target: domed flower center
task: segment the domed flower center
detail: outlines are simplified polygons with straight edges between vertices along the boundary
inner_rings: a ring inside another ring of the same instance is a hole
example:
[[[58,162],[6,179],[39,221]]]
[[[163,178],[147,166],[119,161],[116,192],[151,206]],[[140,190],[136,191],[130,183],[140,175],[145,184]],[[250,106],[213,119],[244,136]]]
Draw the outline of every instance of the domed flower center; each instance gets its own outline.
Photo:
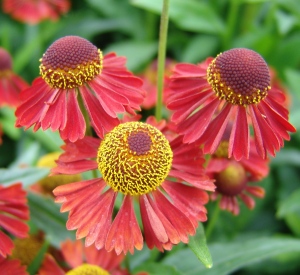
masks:
[[[0,76],[5,74],[6,72],[11,70],[12,68],[12,61],[10,56],[8,52],[5,50],[1,48],[0,49]]]
[[[119,125],[106,135],[102,141],[98,150],[97,160],[99,169],[104,179],[113,190],[124,194],[137,195],[142,195],[152,191],[162,184],[169,172],[172,164],[173,154],[168,141],[162,133],[156,128],[148,124],[140,122],[128,122]]]
[[[67,272],[66,275],[110,275],[110,273],[98,266],[89,264],[83,264],[78,267]]]
[[[270,89],[270,75],[268,67],[263,58],[257,53],[251,50],[242,48],[236,48],[224,52],[218,55],[210,64],[207,70],[207,77],[209,82],[217,96],[221,99],[223,99],[232,104],[245,106],[258,103],[266,97],[269,89]]]
[[[43,244],[43,241],[41,237],[36,235],[30,235],[29,237],[24,239],[20,239],[16,238],[14,241],[14,248],[10,257],[13,259],[19,259],[22,265],[24,265],[29,266],[35,258],[37,255]]]
[[[217,149],[213,154],[213,157],[220,158],[227,158],[228,156],[228,152],[229,142],[225,140],[224,140],[222,141],[221,141]]]
[[[103,59],[102,52],[95,46],[85,39],[75,36],[67,36],[57,40],[49,47],[40,60],[40,73],[43,79],[53,88],[66,89],[70,89],[81,86],[85,83],[93,79],[96,75],[100,74],[103,66]]]
[[[247,180],[246,172],[242,165],[241,164],[236,162],[233,162],[228,165],[226,169],[215,175],[217,190],[218,192],[224,195],[231,196],[235,196],[239,194],[243,191],[246,186]]]

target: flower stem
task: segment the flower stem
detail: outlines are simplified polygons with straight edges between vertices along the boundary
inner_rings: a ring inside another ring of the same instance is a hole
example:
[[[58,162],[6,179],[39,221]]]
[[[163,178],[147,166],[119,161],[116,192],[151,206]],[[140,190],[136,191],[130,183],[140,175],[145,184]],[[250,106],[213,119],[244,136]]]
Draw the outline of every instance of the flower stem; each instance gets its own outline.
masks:
[[[220,199],[218,199],[215,204],[213,213],[209,220],[208,224],[205,231],[206,239],[206,240],[210,240],[209,239],[214,228],[218,219],[220,213],[220,209],[219,202],[220,204]]]
[[[163,2],[163,6],[161,15],[160,28],[159,38],[158,53],[157,77],[157,100],[155,114],[157,121],[160,121],[162,117],[162,101],[163,97],[164,77],[165,64],[166,50],[167,39],[168,25],[168,16],[169,4],[169,0],[164,0]]]
[[[227,20],[227,29],[225,32],[223,39],[223,50],[227,50],[231,48],[232,42],[232,38],[236,24],[237,20],[238,13],[240,2],[240,0],[231,0],[230,2],[228,15]]]

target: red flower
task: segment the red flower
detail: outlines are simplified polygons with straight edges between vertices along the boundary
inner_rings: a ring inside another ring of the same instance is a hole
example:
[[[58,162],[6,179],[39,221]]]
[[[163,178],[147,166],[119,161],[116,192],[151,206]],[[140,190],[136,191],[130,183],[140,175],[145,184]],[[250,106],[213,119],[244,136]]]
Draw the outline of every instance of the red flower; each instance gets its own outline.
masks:
[[[75,36],[67,36],[58,40],[51,45],[41,59],[40,71],[42,76],[36,79],[31,87],[23,91],[20,96],[21,100],[21,104],[16,111],[17,120],[16,125],[18,127],[24,126],[28,128],[34,125],[34,132],[41,127],[44,131],[49,127],[54,131],[59,129],[62,139],[68,139],[73,142],[84,137],[86,129],[86,124],[79,104],[85,107],[96,133],[101,137],[108,131],[115,127],[119,122],[117,114],[128,112],[134,115],[134,110],[140,110],[139,106],[143,100],[144,92],[140,89],[143,82],[125,69],[125,57],[118,57],[113,53],[108,54],[103,57],[102,52],[95,47],[92,43],[82,38]]]
[[[28,275],[28,273],[26,271],[26,266],[21,266],[20,261],[18,260],[12,260],[5,258],[3,258],[0,254],[0,266],[1,274],[6,275]]]
[[[94,247],[84,247],[83,243],[79,240],[75,242],[68,240],[61,244],[61,251],[64,260],[67,265],[67,267],[62,268],[50,254],[46,254],[42,265],[38,273],[40,275],[62,275],[66,274],[65,271],[68,271],[80,269],[83,271],[93,271],[97,274],[127,275],[127,271],[121,269],[120,265],[124,258],[124,255],[118,255],[114,252],[108,252],[104,249],[98,250]],[[93,272],[88,274],[94,274]]]
[[[7,187],[0,186],[0,228],[6,230],[11,234],[17,237],[21,238],[25,238],[29,229],[27,225],[23,222],[29,219],[29,212],[27,204],[26,193],[22,188],[22,185],[18,183]],[[0,230],[0,256],[5,257],[12,252],[13,246],[13,242],[4,232]]]
[[[269,172],[269,159],[263,159],[259,156],[254,148],[254,141],[251,139],[251,147],[249,157],[249,159],[243,159],[239,161],[227,158],[227,153],[229,142],[225,140],[222,140],[216,152],[209,161],[207,168],[208,175],[215,179],[216,191],[211,195],[211,199],[215,200],[221,195],[220,208],[228,211],[235,215],[238,215],[240,210],[239,204],[239,200],[243,201],[249,209],[253,209],[255,205],[255,201],[250,195],[260,198],[264,197],[265,192],[263,188],[252,183],[252,182],[256,182],[261,180],[267,176]]]
[[[214,59],[210,58],[198,65],[184,64],[178,64],[175,68],[170,84],[171,94],[168,100],[168,108],[175,111],[171,119],[178,124],[178,131],[184,135],[184,142],[188,143],[197,140],[204,144],[204,153],[214,153],[218,147],[226,127],[229,121],[234,120],[229,142],[228,157],[233,156],[237,160],[249,157],[250,145],[250,134],[249,125],[253,127],[256,149],[261,157],[266,158],[268,153],[274,156],[276,150],[283,146],[285,140],[291,139],[287,131],[293,132],[297,130],[287,121],[288,111],[277,100],[279,91],[270,87],[270,76],[268,66],[260,55],[250,49],[241,49],[233,49],[220,54]]]
[[[70,1],[68,0],[8,0],[3,0],[2,8],[4,12],[10,14],[13,18],[22,22],[32,24],[36,24],[45,19],[57,20],[61,14],[68,12],[70,8]]]
[[[156,246],[159,250],[170,250],[173,244],[177,244],[181,241],[187,244],[189,235],[193,235],[199,221],[206,221],[206,210],[204,205],[208,200],[208,194],[202,189],[214,191],[214,186],[205,174],[202,166],[204,161],[202,152],[196,144],[183,144],[180,136],[169,143],[163,134],[156,128],[149,124],[138,122],[127,122],[116,127],[101,141],[95,138],[87,137],[74,143],[68,143],[62,148],[66,151],[58,160],[58,166],[51,171],[55,173],[74,174],[99,168],[102,177],[57,187],[54,191],[56,202],[63,203],[61,210],[63,212],[70,211],[67,226],[69,230],[77,229],[76,239],[86,237],[85,244],[89,246],[94,243],[98,249],[104,248],[109,251],[114,250],[118,253],[143,249],[143,239],[140,228],[135,214],[134,203],[139,204],[146,242],[149,248]],[[116,216],[112,218],[116,197],[122,198],[122,204]]]
[[[0,107],[4,105],[8,105],[12,107],[16,107],[19,103],[19,99],[18,99],[20,91],[28,87],[28,85],[22,78],[15,74],[12,70],[12,62],[10,54],[4,49],[0,47]]]

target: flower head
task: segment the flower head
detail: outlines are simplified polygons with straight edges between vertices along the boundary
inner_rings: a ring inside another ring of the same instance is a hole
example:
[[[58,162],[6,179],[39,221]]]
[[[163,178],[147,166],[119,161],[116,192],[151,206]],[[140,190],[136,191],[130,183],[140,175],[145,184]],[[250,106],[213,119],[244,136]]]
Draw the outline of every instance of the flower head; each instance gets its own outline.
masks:
[[[99,168],[102,177],[57,187],[54,191],[56,202],[63,203],[61,211],[70,211],[67,226],[68,230],[77,229],[76,238],[86,237],[85,244],[88,246],[94,243],[98,249],[104,248],[109,251],[115,250],[117,254],[129,252],[133,253],[134,248],[141,249],[143,245],[143,237],[136,216],[134,208],[135,203],[139,204],[146,242],[150,249],[156,246],[160,251],[171,249],[172,245],[181,242],[188,243],[188,235],[193,235],[199,221],[206,221],[206,210],[204,205],[208,200],[208,195],[204,190],[215,190],[212,182],[204,173],[203,165],[204,161],[201,149],[196,144],[182,144],[182,137],[176,138],[169,142],[157,128],[149,124],[140,122],[127,122],[119,125],[106,135],[102,141],[94,138],[88,137],[74,143],[68,143],[62,148],[66,151],[58,160],[58,166],[51,171],[55,173],[64,173],[71,174]],[[116,196],[122,197],[122,204],[116,216],[112,217]]]
[[[269,161],[268,159],[262,159],[257,153],[254,148],[254,142],[252,139],[251,142],[253,147],[251,147],[249,159],[243,159],[239,161],[227,158],[228,141],[223,139],[218,148],[209,161],[207,167],[207,172],[211,177],[215,179],[216,191],[211,195],[211,199],[214,200],[221,196],[220,204],[220,208],[228,211],[235,215],[238,215],[240,210],[239,203],[240,199],[249,209],[253,209],[255,205],[255,202],[252,196],[260,198],[264,197],[265,192],[263,188],[252,183],[259,181],[268,175],[269,171],[268,165]]]
[[[2,6],[4,12],[10,14],[15,19],[22,22],[32,24],[36,24],[46,19],[57,20],[61,14],[67,13],[70,8],[70,0],[38,0],[40,1],[32,0],[3,0]]]
[[[120,265],[124,258],[124,254],[118,255],[113,251],[108,253],[105,249],[99,250],[92,246],[85,248],[81,240],[74,241],[66,240],[61,245],[61,249],[62,257],[65,263],[64,267],[59,266],[59,265],[56,261],[50,254],[46,254],[44,260],[40,269],[38,273],[40,275],[50,275],[54,274],[59,275],[70,274],[92,274],[107,275],[112,274],[125,275],[128,273],[122,269]]]
[[[5,230],[17,237],[22,238],[26,238],[29,227],[23,222],[29,219],[29,212],[28,207],[26,203],[26,192],[22,188],[21,184],[17,183],[7,187],[0,186],[0,228]],[[0,231],[0,256],[5,257],[12,252],[13,247],[13,243],[11,239],[1,230]]]
[[[171,92],[168,102],[168,108],[175,111],[171,119],[177,124],[179,132],[184,135],[184,142],[192,142],[197,140],[204,144],[204,153],[214,153],[217,149],[227,125],[233,121],[233,125],[229,140],[228,153],[229,157],[233,156],[237,161],[243,158],[249,158],[250,146],[250,125],[254,130],[255,146],[260,156],[266,158],[269,152],[272,156],[283,146],[284,140],[290,140],[289,132],[296,132],[295,128],[287,121],[288,111],[276,101],[279,90],[274,91],[270,84],[270,76],[268,66],[260,55],[251,50],[242,48],[235,48],[220,54],[214,59],[210,58],[198,65],[182,64],[177,65],[171,78],[170,86]]]
[[[8,105],[12,107],[16,107],[19,102],[19,95],[20,91],[28,87],[28,85],[22,78],[15,74],[12,70],[12,60],[10,54],[4,49],[0,47],[0,107],[4,105]]]
[[[91,124],[99,137],[103,137],[105,133],[111,130],[119,123],[118,114],[128,112],[135,115],[135,110],[139,110],[145,93],[141,90],[142,81],[126,70],[125,65],[125,58],[116,56],[113,52],[104,56],[102,52],[95,46],[87,40],[77,36],[66,36],[55,41],[47,50],[41,59],[40,72],[41,76],[34,81],[31,87],[21,93],[21,103],[16,112],[17,120],[16,127],[24,126],[28,128],[34,125],[34,131],[40,128],[44,130],[50,127],[54,131],[58,129],[63,140],[67,139],[73,142],[84,137],[86,126],[83,112],[87,112],[90,118]],[[86,110],[82,110],[84,106]]]

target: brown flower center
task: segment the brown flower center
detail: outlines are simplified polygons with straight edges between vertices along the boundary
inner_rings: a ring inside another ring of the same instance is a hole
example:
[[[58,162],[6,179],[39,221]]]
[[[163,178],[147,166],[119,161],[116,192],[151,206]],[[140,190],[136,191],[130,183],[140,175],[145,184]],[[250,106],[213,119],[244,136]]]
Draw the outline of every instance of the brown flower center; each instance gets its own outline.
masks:
[[[137,195],[142,195],[151,192],[161,185],[167,176],[170,170],[172,162],[173,154],[168,141],[162,133],[154,127],[148,124],[140,122],[128,122],[119,125],[106,135],[102,141],[98,150],[98,158],[97,156],[98,167],[104,179],[113,190],[124,194]]]
[[[270,76],[268,66],[262,57],[257,53],[251,50],[242,48],[236,48],[224,52],[218,55],[210,64],[207,70],[207,77],[209,82],[217,96],[221,99],[223,99],[232,104],[245,106],[258,103],[265,98],[270,87]]]
[[[40,60],[40,73],[43,79],[53,88],[66,89],[70,89],[81,86],[85,83],[93,79],[96,75],[100,74],[103,66],[103,59],[102,52],[95,46],[85,39],[75,36],[67,36],[57,40],[49,47]]]
[[[216,182],[215,183],[217,187],[217,191],[222,194],[228,196],[235,196],[241,193],[244,189],[246,185],[247,181],[246,171],[245,170],[241,164],[236,162],[231,162],[227,167],[227,168],[220,172],[215,175]]]

